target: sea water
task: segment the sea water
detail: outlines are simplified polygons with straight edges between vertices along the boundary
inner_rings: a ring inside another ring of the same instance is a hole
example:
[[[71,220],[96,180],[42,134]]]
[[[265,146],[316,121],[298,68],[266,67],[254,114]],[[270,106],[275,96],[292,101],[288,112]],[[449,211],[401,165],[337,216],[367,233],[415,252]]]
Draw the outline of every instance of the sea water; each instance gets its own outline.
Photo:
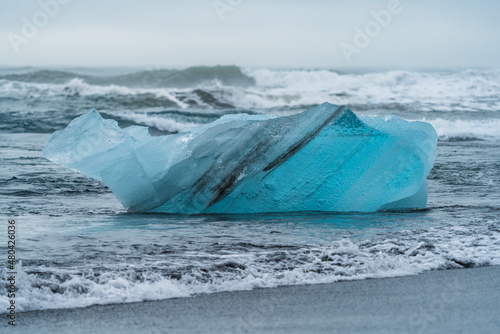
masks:
[[[451,269],[500,264],[500,70],[394,71],[363,71],[242,69],[237,67],[148,71],[88,69],[41,70],[32,68],[0,68],[0,202],[4,231],[0,238],[6,246],[8,219],[16,221],[17,290],[16,303],[19,311],[79,307],[97,304],[120,303],[190,296],[196,294],[306,284],[418,274],[428,270]],[[55,164],[42,157],[41,151],[51,133],[66,126],[74,118],[96,107],[105,118],[113,118],[123,127],[133,125],[148,126],[152,135],[175,133],[191,126],[210,122],[227,113],[291,115],[325,102],[348,106],[359,116],[394,115],[409,120],[424,120],[434,126],[439,136],[437,159],[429,177],[428,209],[408,212],[349,213],[345,214],[304,212],[289,214],[211,215],[128,214],[103,184]],[[0,287],[0,309],[5,310],[9,302],[7,280],[2,280]],[[0,275],[6,276],[9,269],[5,260]]]

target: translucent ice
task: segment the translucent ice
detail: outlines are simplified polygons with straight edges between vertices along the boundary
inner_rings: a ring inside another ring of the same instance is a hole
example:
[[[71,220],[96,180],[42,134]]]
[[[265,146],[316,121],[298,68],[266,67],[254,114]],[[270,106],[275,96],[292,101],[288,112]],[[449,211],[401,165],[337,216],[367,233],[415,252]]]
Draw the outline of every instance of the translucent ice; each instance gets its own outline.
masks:
[[[360,211],[365,212],[388,209],[425,208],[427,200],[427,177],[436,156],[437,136],[431,124],[420,122],[408,122],[396,117],[358,117],[346,107],[325,103],[317,107],[299,114],[279,118],[267,115],[227,115],[214,122],[167,136],[151,137],[146,127],[133,126],[121,130],[114,120],[103,119],[95,109],[73,120],[68,127],[53,134],[42,152],[47,158],[105,183],[128,211],[135,212],[201,213],[236,213],[314,211]]]

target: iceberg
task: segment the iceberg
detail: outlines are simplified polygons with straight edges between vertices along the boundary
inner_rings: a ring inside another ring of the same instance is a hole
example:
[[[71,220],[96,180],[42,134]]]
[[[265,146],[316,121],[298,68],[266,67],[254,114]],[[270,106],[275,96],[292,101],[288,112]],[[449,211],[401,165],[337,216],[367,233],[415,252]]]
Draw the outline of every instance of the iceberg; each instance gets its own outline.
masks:
[[[410,122],[393,116],[383,117],[358,117],[346,107],[325,103],[309,110],[289,116],[235,114],[226,115],[211,123],[187,129],[176,134],[152,137],[147,127],[133,126],[121,129],[115,120],[105,119],[94,109],[73,120],[66,128],[53,133],[43,150],[44,157],[105,183],[129,212],[155,212],[188,214],[211,213],[254,213],[312,211],[333,212],[371,212],[381,210],[401,210],[425,208],[427,200],[427,176],[433,166],[437,145],[437,134],[430,124],[418,121]]]

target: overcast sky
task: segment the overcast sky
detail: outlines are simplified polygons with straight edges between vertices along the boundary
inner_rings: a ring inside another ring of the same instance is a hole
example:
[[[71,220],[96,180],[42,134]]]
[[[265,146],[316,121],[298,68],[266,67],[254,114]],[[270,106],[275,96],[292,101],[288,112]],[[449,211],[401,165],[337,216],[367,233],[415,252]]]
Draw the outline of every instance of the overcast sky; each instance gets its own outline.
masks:
[[[399,7],[389,1],[333,0],[288,0],[284,1],[258,0],[195,0],[191,1],[147,0],[26,0],[20,1],[0,0],[0,66],[136,66],[183,67],[197,65],[235,65],[255,67],[283,67],[332,68],[349,66],[406,67],[500,67],[500,0],[442,0],[400,0]],[[378,24],[371,12],[390,13],[390,17],[382,15]],[[54,1],[68,2],[57,7],[40,5]],[[367,36],[355,38],[360,32]]]

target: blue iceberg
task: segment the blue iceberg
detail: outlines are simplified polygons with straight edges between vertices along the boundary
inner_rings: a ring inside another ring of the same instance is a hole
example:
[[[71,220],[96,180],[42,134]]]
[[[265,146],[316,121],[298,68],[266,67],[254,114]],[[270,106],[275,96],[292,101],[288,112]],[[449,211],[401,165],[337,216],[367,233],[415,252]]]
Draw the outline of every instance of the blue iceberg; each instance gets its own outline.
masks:
[[[436,153],[437,135],[433,127],[426,122],[409,122],[396,117],[358,117],[346,107],[325,103],[315,108],[292,116],[253,115],[241,114],[223,116],[214,122],[170,135],[154,137],[149,134],[147,127],[133,126],[121,129],[116,121],[102,118],[95,109],[73,120],[65,129],[54,132],[43,150],[44,157],[101,181],[107,185],[126,209],[131,212],[200,213],[245,213],[311,211],[340,212],[414,209],[425,208],[427,200],[427,176],[433,165]]]

